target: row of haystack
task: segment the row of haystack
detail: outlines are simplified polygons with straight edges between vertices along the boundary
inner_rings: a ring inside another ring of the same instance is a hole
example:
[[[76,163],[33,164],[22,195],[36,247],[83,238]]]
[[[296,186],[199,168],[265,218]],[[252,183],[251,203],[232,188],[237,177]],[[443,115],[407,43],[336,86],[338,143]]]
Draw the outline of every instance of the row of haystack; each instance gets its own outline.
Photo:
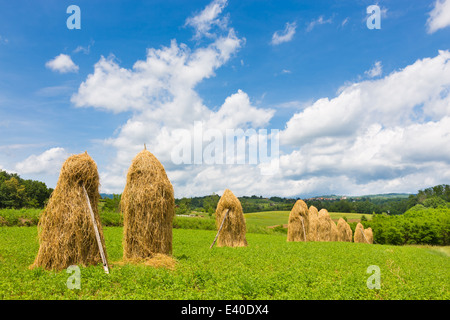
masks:
[[[298,200],[294,205],[289,216],[287,241],[326,241],[324,242],[332,241],[351,242],[354,238],[354,242],[373,243],[373,236],[371,228],[364,229],[361,223],[357,224],[354,237],[349,224],[341,217],[336,225],[325,208],[318,211],[316,207],[312,206],[308,207],[306,203],[302,200]]]

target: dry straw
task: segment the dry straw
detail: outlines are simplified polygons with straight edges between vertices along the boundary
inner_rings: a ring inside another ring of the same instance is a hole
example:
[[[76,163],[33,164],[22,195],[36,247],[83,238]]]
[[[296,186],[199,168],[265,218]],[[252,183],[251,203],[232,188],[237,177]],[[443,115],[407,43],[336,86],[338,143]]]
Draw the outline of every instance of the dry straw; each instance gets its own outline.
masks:
[[[337,242],[335,241],[339,241],[339,232],[337,226],[334,221],[330,218],[330,222],[329,220],[330,226],[330,241]]]
[[[361,223],[358,223],[355,229],[354,240],[354,242],[362,243],[366,243],[373,244],[373,233],[371,228],[365,229]]]
[[[135,261],[142,259],[151,259],[157,254],[171,255],[172,251],[172,231],[175,205],[174,200],[174,190],[167,176],[164,168],[157,158],[147,150],[143,150],[135,156],[128,171],[126,185],[121,200],[120,206],[123,217],[124,230],[123,243],[123,256],[124,260]]]
[[[350,225],[342,218],[341,217],[338,221],[337,225],[338,233],[338,241],[347,242],[352,242],[352,231]]]
[[[331,227],[332,227],[331,223],[333,223],[329,214],[327,210],[325,209],[321,209],[318,214],[319,218],[318,241],[331,241]]]
[[[312,206],[310,206],[308,213],[308,219],[309,225],[307,235],[307,241],[318,241],[319,239],[318,235],[319,225],[318,211],[316,207]]]
[[[291,211],[289,216],[288,227],[287,241],[291,242],[292,241],[307,241],[307,230],[309,230],[309,220],[308,218],[309,212],[308,208],[306,204],[303,200],[298,200],[294,205]]]
[[[83,187],[84,186],[89,198],[103,248],[105,247],[103,232],[98,212],[99,188],[99,177],[96,164],[87,153],[70,156],[63,164],[57,184],[41,217],[38,226],[40,247],[36,258],[31,268],[40,267],[50,270],[60,270],[65,269],[71,265],[80,265],[87,266],[102,263],[100,252]]]
[[[218,229],[222,226],[217,239],[217,247],[240,247],[247,246],[246,235],[246,224],[241,203],[237,197],[228,189],[226,189],[218,202],[215,214],[216,218],[216,225]]]
[[[373,232],[371,228],[370,227],[364,230],[365,237],[365,240],[367,240],[367,243],[372,244],[373,244]]]

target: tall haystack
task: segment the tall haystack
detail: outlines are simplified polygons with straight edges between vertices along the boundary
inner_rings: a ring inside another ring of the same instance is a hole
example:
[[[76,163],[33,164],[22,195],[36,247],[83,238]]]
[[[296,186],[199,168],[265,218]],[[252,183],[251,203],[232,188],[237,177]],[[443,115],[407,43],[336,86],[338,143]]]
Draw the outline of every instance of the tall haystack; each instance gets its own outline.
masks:
[[[156,254],[170,255],[172,252],[172,230],[175,204],[173,187],[166,174],[164,167],[154,155],[149,150],[143,150],[135,156],[128,171],[126,185],[121,198],[120,208],[123,215],[124,232],[123,241],[123,260],[144,259],[152,258]]]
[[[98,212],[99,188],[99,177],[96,164],[87,153],[72,155],[63,164],[57,184],[40,219],[38,227],[40,247],[36,258],[31,268],[40,267],[50,270],[60,270],[65,269],[71,265],[95,265],[102,262],[100,253],[88,203],[85,194],[84,187],[89,199],[103,248],[105,244]]]
[[[217,239],[217,247],[242,247],[247,246],[246,236],[246,224],[241,203],[237,197],[228,189],[226,189],[218,202],[215,214],[216,218],[216,225],[218,229],[222,226],[222,228]]]
[[[336,224],[331,218],[329,222],[330,224],[330,241],[334,242],[339,241],[339,232]]]
[[[337,227],[338,229],[338,241],[345,242],[352,242],[352,231],[349,224],[342,218],[341,217],[338,221]]]
[[[287,241],[307,241],[307,230],[309,230],[309,222],[308,218],[309,212],[308,208],[306,204],[303,200],[298,200],[294,205],[291,211],[289,216],[288,227]]]
[[[373,238],[372,229],[370,228],[369,227],[366,231],[364,228],[362,224],[360,223],[358,223],[355,229],[354,238],[354,242],[363,243],[373,243]]]
[[[365,238],[369,244],[373,244],[373,232],[371,228],[370,227],[364,230]]]
[[[319,239],[318,235],[319,225],[318,211],[316,207],[312,206],[311,205],[308,211],[308,219],[309,225],[307,233],[307,241],[318,241]]]
[[[319,223],[318,234],[318,241],[331,241],[331,230],[332,226],[331,223],[333,223],[331,218],[327,210],[325,209],[321,209],[318,214]]]

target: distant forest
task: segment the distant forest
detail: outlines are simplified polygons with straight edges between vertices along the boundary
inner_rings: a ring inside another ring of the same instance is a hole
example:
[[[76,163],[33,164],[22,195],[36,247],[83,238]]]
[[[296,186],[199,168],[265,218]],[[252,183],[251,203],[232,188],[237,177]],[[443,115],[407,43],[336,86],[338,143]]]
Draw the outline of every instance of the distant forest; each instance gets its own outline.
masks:
[[[393,194],[357,197],[347,197],[327,196],[304,199],[308,206],[314,205],[318,210],[324,208],[331,212],[374,214],[385,213],[389,215],[399,215],[418,204],[435,209],[440,206],[449,206],[450,198],[450,185],[444,184],[417,191],[415,195]],[[0,208],[43,208],[47,202],[53,190],[47,187],[45,183],[38,181],[21,179],[19,175],[0,170]],[[276,196],[267,198],[255,195],[239,197],[245,214],[246,213],[265,211],[290,211],[297,198],[285,198]],[[206,196],[175,199],[176,209],[176,214],[188,214],[193,211],[204,213],[210,215],[214,214],[220,196],[216,194]],[[120,195],[108,195],[102,194],[102,209],[110,211],[119,211]]]

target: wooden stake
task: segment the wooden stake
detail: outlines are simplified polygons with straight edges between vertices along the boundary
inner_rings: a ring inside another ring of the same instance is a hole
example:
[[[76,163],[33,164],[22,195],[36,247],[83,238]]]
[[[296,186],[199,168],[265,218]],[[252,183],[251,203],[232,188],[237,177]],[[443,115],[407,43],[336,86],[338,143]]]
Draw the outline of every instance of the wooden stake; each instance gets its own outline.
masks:
[[[210,247],[210,249],[213,247],[220,233],[223,226],[225,220],[228,214],[230,209],[227,209],[227,210],[222,221],[219,229],[213,242]]]
[[[95,218],[87,192],[84,185],[83,184],[83,189],[86,200],[89,208],[91,219],[94,229],[99,249],[103,264],[103,268],[104,268],[106,274],[109,274],[109,269],[108,265],[99,233]]]
[[[305,226],[304,225],[303,217],[300,217],[302,223],[304,234],[304,241],[306,242],[307,241],[306,238]]]

